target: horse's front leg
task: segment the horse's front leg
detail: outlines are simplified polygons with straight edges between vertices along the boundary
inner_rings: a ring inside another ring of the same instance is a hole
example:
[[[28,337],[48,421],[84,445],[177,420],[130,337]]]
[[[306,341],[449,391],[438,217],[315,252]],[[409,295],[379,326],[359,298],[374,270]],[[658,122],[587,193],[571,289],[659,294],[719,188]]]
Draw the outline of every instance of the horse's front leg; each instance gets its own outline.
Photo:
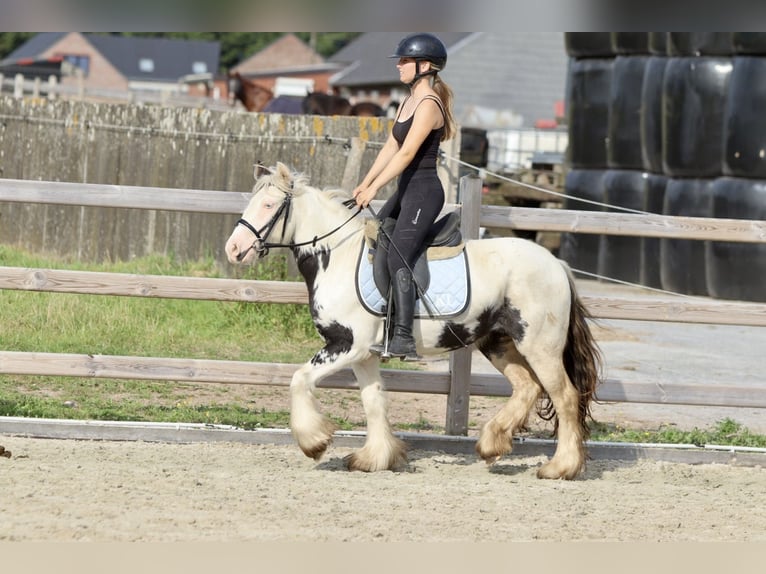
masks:
[[[360,388],[362,401],[366,416],[367,434],[365,443],[362,448],[347,456],[345,460],[349,470],[358,470],[368,472],[383,470],[393,470],[406,464],[406,448],[404,442],[397,437],[393,435],[387,414],[387,401],[379,366],[379,361],[377,357],[370,357],[352,366]]]
[[[316,460],[320,459],[331,442],[333,434],[337,427],[331,420],[320,412],[318,402],[314,394],[316,381],[327,375],[326,368],[318,367],[313,360],[300,367],[294,374],[290,383],[291,399],[290,428],[294,438],[305,455]]]

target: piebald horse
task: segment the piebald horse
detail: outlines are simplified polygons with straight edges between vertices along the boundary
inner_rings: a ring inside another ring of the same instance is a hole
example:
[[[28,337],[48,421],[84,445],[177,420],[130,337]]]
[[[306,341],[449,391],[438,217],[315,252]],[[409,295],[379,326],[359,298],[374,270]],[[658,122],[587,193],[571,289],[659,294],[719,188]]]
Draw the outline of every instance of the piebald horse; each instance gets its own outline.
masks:
[[[477,454],[489,464],[512,451],[512,434],[524,426],[533,407],[546,419],[554,419],[557,442],[553,456],[536,471],[539,478],[573,479],[582,472],[586,459],[587,420],[601,370],[601,354],[587,324],[589,315],[576,292],[572,276],[565,264],[535,242],[518,238],[492,238],[464,242],[471,288],[468,306],[458,316],[415,319],[414,330],[419,353],[441,353],[474,344],[509,381],[513,392],[508,402],[483,426],[476,445]],[[315,396],[316,382],[333,373],[350,366],[358,380],[367,424],[366,443],[344,460],[349,470],[374,471],[399,468],[406,463],[405,443],[393,433],[387,417],[387,404],[379,357],[370,353],[370,346],[383,340],[383,321],[361,305],[355,282],[356,265],[366,236],[364,219],[346,191],[311,188],[306,177],[280,163],[262,174],[257,167],[253,196],[224,247],[230,263],[246,264],[265,256],[270,248],[289,247],[308,288],[310,315],[325,344],[308,362],[297,369],[292,378],[290,425],[295,441],[306,455],[318,461],[331,443],[335,426],[319,409]]]

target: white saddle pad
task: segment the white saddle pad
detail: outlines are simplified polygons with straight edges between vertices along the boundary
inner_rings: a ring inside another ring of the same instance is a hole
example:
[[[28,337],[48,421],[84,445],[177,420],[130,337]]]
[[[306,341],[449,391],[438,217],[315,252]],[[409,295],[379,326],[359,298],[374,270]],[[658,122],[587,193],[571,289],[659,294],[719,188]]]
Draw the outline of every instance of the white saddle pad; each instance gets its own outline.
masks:
[[[444,318],[459,315],[468,307],[470,288],[468,277],[468,263],[464,250],[454,257],[429,261],[430,282],[425,297],[425,304],[419,297],[416,302],[415,311],[415,318]],[[357,273],[357,290],[360,300],[367,311],[373,314],[383,316],[386,300],[377,288],[373,275],[373,267],[364,248],[360,254]]]

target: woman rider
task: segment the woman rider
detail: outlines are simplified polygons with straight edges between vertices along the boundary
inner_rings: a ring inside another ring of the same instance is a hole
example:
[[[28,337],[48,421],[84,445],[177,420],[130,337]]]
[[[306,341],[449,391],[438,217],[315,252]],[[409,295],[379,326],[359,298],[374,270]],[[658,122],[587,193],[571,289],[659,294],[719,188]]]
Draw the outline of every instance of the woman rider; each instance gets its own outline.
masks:
[[[397,65],[401,81],[410,87],[410,94],[400,105],[390,135],[361,184],[352,192],[358,206],[367,207],[379,190],[394,178],[399,177],[397,190],[388,200],[378,214],[381,223],[388,217],[397,221],[390,237],[392,245],[388,252],[388,268],[392,283],[394,328],[387,350],[390,356],[412,360],[419,359],[412,331],[416,293],[411,274],[417,257],[421,252],[426,235],[443,207],[445,199],[443,187],[437,175],[436,166],[440,142],[453,136],[455,129],[452,114],[452,91],[437,74],[446,66],[447,53],[443,43],[435,36],[425,33],[416,33],[402,39],[391,57],[399,59]],[[374,345],[370,351],[381,355],[385,345]]]

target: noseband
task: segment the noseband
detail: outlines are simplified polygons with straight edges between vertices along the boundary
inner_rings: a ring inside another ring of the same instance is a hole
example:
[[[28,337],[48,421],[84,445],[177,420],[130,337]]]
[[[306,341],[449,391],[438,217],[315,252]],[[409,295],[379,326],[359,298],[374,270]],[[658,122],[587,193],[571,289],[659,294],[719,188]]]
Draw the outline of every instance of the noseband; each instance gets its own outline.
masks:
[[[271,248],[289,248],[293,249],[299,247],[309,245],[315,246],[318,241],[330,236],[339,230],[360,213],[363,209],[360,207],[345,221],[334,229],[320,236],[315,236],[312,240],[298,243],[267,243],[266,240],[268,238],[280,217],[284,214],[282,233],[283,238],[291,208],[293,195],[290,193],[285,193],[285,199],[269,221],[258,230],[244,218],[240,218],[236,225],[242,225],[254,234],[256,239],[253,244],[237,256],[237,261],[242,261],[247,254],[252,249],[254,248],[259,258],[265,257]],[[343,203],[348,208],[356,206],[355,199],[349,199]]]

